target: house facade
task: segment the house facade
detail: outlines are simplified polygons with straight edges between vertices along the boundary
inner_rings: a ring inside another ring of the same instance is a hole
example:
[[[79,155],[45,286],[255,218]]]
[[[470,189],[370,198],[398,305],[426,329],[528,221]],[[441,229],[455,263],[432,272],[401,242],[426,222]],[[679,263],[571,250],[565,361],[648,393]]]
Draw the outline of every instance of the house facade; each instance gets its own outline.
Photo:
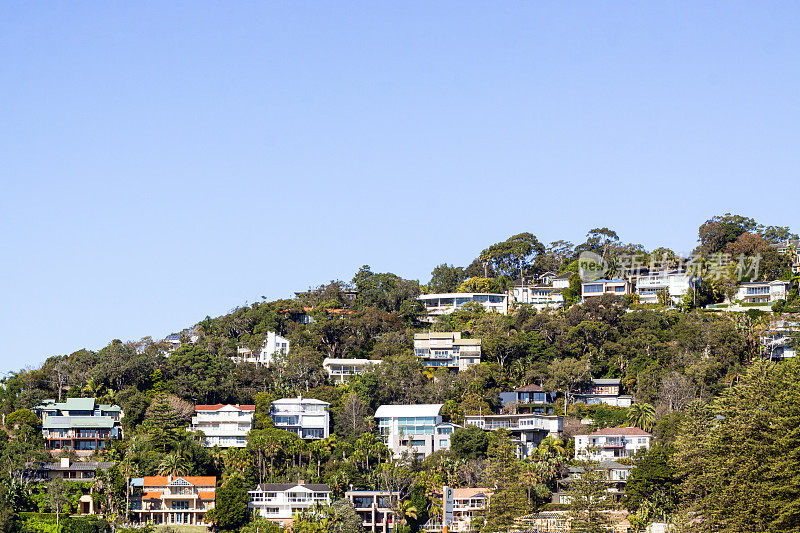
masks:
[[[392,451],[395,457],[401,457],[405,452],[415,458],[424,459],[436,451],[450,449],[450,438],[457,425],[442,420],[441,410],[444,404],[421,404],[417,405],[382,405],[376,411],[374,416],[378,421],[379,432],[388,448]]]
[[[563,287],[555,287],[551,285],[532,285],[521,282],[517,282],[509,291],[509,296],[513,303],[529,305],[540,311],[551,309],[558,309],[564,306]],[[570,286],[567,279],[567,287]]]
[[[606,295],[623,296],[631,294],[632,290],[631,283],[625,280],[617,279],[601,279],[593,281],[586,281],[581,284],[581,293],[584,300]]]
[[[328,506],[331,502],[331,491],[329,486],[325,484],[307,484],[303,481],[296,483],[283,484],[279,483],[265,483],[258,485],[256,489],[248,491],[250,499],[248,506],[257,515],[285,526],[290,524],[295,514],[309,509],[318,504]]]
[[[690,286],[690,274],[680,271],[663,271],[652,274],[638,277],[636,283],[636,292],[639,296],[641,303],[659,304],[659,295],[663,294],[667,302],[673,305],[678,304],[689,290]]]
[[[455,488],[443,487],[441,497],[445,508],[452,508],[452,520],[448,520],[448,531],[456,533],[476,531],[473,525],[473,521],[476,517],[483,516],[488,512],[491,497],[493,493],[488,488]],[[438,533],[442,531],[444,524],[442,518],[434,518],[422,527],[427,533]]]
[[[186,525],[205,526],[210,525],[204,521],[205,514],[215,506],[216,477],[211,476],[153,476],[131,479],[131,512],[134,522],[170,525]]]
[[[290,344],[288,339],[270,331],[267,335],[259,351],[253,351],[249,346],[239,345],[237,348],[237,355],[232,358],[236,363],[241,363],[248,362],[263,366],[271,364],[276,354],[288,354],[290,349]]]
[[[345,358],[325,358],[323,362],[323,367],[331,379],[338,384],[346,383],[351,378],[362,374],[371,366],[379,363],[381,361],[365,359]]]
[[[535,413],[526,413],[528,414],[466,415],[464,419],[464,425],[473,425],[487,431],[493,431],[497,429],[505,429],[511,434],[511,438],[518,445],[518,456],[523,457],[529,456],[542,440],[548,436],[559,437],[563,430],[563,417],[556,415],[550,415]]]
[[[277,400],[272,403],[270,415],[276,428],[295,433],[302,439],[313,440],[329,438],[330,422],[329,403],[319,400],[300,397],[294,398],[286,398]]]
[[[517,413],[537,413],[546,414],[552,411],[552,403],[555,398],[553,393],[545,391],[544,388],[536,384],[529,384],[518,387],[513,392],[503,392],[499,394],[504,410],[512,409]]]
[[[507,314],[508,310],[508,294],[480,293],[440,293],[438,294],[422,294],[418,298],[424,306],[429,316],[437,316],[451,313],[461,308],[465,303],[474,302],[480,304],[490,312],[496,312],[502,314]]]
[[[790,284],[788,281],[772,281],[768,282],[757,282],[741,283],[734,298],[734,299],[742,302],[746,304],[756,304],[761,303],[768,305],[782,299],[786,299]]]
[[[245,447],[247,443],[247,437],[254,424],[255,405],[225,404],[216,404],[214,405],[195,405],[195,414],[192,418],[189,430],[194,432],[201,431],[205,436],[203,442],[204,447],[212,447],[217,446],[225,448],[232,447]]]
[[[595,468],[601,471],[606,481],[606,491],[611,500],[618,501],[624,496],[626,482],[634,465],[627,465],[611,460],[607,460],[596,464]],[[585,472],[585,468],[581,466],[570,466],[568,476],[558,482],[559,490],[552,495],[552,503],[561,504],[569,504],[571,499],[565,490],[581,475]]]
[[[633,402],[632,396],[620,394],[621,390],[621,379],[592,379],[590,383],[583,389],[574,395],[574,400],[589,405],[603,404],[620,407],[629,407]]]
[[[345,498],[352,503],[357,513],[361,518],[364,530],[370,533],[392,533],[395,521],[393,511],[399,498],[399,492],[383,491],[357,490],[345,491]]]
[[[121,418],[125,415],[119,406],[97,404],[94,398],[69,398],[62,402],[47,400],[33,409],[42,422],[42,432],[46,449],[53,451],[64,450],[74,450],[80,454],[89,454],[96,450],[105,448],[110,441],[122,438]]]
[[[651,447],[652,435],[636,427],[614,427],[599,430],[587,435],[575,435],[575,458],[581,460],[604,461],[630,457],[641,449],[647,450]]]
[[[422,362],[424,367],[445,367],[456,371],[463,370],[473,365],[480,363],[481,355],[481,339],[463,339],[461,332],[428,332],[414,334],[414,353]]]

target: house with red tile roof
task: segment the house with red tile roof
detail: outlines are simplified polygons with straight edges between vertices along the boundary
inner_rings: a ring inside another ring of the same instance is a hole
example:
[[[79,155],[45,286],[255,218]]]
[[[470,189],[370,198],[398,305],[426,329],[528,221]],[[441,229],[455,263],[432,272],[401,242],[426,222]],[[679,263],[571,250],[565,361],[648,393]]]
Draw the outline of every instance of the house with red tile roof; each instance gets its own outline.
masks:
[[[615,427],[611,428],[604,428],[587,435],[575,435],[575,459],[599,461],[611,460],[630,457],[642,449],[646,450],[650,448],[653,439],[652,435],[636,427]]]
[[[215,504],[216,476],[149,476],[131,479],[131,511],[134,522],[173,525],[208,525],[204,520],[206,512],[214,508]]]
[[[195,416],[191,419],[192,424],[187,430],[195,432],[202,432],[204,436],[203,443],[205,447],[219,446],[224,448],[233,447],[245,447],[247,443],[247,436],[253,427],[255,410],[255,405],[225,404],[216,404],[212,405],[195,405]]]

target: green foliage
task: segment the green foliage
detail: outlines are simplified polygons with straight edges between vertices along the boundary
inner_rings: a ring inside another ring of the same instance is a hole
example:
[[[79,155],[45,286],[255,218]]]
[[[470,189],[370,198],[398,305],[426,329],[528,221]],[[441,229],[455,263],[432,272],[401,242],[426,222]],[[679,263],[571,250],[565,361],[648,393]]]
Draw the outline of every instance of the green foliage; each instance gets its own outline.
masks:
[[[248,503],[249,499],[246,486],[244,480],[239,476],[233,476],[223,485],[216,490],[216,499],[215,508],[206,515],[208,520],[212,522],[223,531],[235,531],[247,522],[249,515]]]
[[[659,444],[656,444],[641,457],[636,462],[627,480],[625,488],[624,505],[630,511],[636,513],[644,506],[648,507],[654,518],[663,519],[674,511],[678,502],[676,486],[677,480],[672,462],[672,449]]]
[[[18,409],[5,417],[5,427],[11,430],[16,430],[23,426],[27,426],[31,428],[39,428],[40,423],[36,415],[28,409]]]
[[[569,500],[571,521],[570,531],[578,533],[600,533],[606,531],[607,517],[601,512],[610,506],[606,483],[606,474],[591,461],[581,463],[582,471],[575,473],[566,493]]]
[[[470,425],[465,427],[456,429],[451,436],[451,450],[458,458],[465,459],[482,459],[486,458],[489,444],[489,438],[487,433],[476,426]]]

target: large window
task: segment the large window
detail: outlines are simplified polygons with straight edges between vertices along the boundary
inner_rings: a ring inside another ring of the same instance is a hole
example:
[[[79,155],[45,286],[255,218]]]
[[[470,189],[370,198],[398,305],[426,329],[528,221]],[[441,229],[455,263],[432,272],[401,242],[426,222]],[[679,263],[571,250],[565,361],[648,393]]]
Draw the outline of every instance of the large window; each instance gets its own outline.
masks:
[[[601,284],[585,284],[583,287],[583,292],[586,293],[598,293],[603,292],[603,285]]]
[[[408,435],[434,435],[435,417],[400,417],[398,420],[398,431],[403,434]]]

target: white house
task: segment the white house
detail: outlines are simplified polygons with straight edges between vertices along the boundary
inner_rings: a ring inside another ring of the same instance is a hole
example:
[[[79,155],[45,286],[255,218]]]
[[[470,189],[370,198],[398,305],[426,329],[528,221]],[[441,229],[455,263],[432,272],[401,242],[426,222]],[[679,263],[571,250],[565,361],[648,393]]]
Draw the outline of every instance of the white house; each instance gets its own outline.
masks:
[[[762,355],[773,360],[782,360],[792,358],[796,356],[797,347],[794,339],[797,333],[800,332],[800,323],[786,320],[776,320],[764,331],[760,335],[760,341],[762,348]]]
[[[239,345],[237,349],[237,354],[233,359],[236,363],[247,362],[254,363],[260,365],[268,365],[273,362],[275,355],[279,353],[288,354],[290,349],[290,341],[274,332],[268,332],[266,337],[259,351],[254,353],[250,347]]]
[[[270,415],[276,428],[292,432],[304,439],[323,439],[329,437],[330,418],[329,403],[321,400],[304,398],[300,396],[296,398],[286,398],[277,400],[272,403]]]
[[[332,380],[338,383],[344,383],[352,377],[362,374],[371,366],[381,362],[377,360],[346,358],[325,358],[323,361],[323,367]]]
[[[581,460],[604,461],[630,457],[641,449],[649,450],[652,440],[652,435],[636,427],[615,427],[598,430],[588,435],[575,435],[575,458]]]
[[[639,295],[641,303],[648,303],[659,304],[658,296],[661,292],[666,295],[672,304],[678,304],[690,288],[690,275],[682,271],[667,271],[665,270],[645,276],[639,276],[636,282],[636,293]]]
[[[563,417],[556,415],[549,415],[537,413],[526,413],[528,414],[472,415],[465,415],[464,425],[473,425],[490,432],[501,428],[509,431],[513,440],[517,443],[520,457],[527,457],[538,445],[547,436],[559,437],[563,430]]]
[[[475,302],[485,307],[488,311],[503,314],[507,314],[508,310],[508,294],[480,293],[440,293],[438,294],[424,294],[418,297],[425,307],[429,316],[437,316],[451,313],[456,310],[460,309],[465,304],[469,302]]]
[[[582,298],[584,299],[597,297],[607,295],[623,296],[632,293],[632,288],[629,281],[618,279],[601,279],[593,281],[586,281],[582,283]]]
[[[625,395],[621,394],[621,379],[592,379],[590,384],[578,393],[574,394],[574,401],[590,405],[603,404],[620,407],[629,407],[633,402],[633,397],[630,395]]]
[[[618,500],[624,496],[625,492],[625,485],[632,469],[634,465],[625,465],[615,461],[607,460],[594,464],[595,468],[601,472],[605,478],[607,496],[613,500]],[[568,504],[572,502],[568,493],[564,489],[576,481],[585,471],[584,466],[568,466],[569,475],[560,481],[561,490],[552,495],[552,503]]]
[[[253,427],[255,409],[255,405],[223,404],[213,405],[195,405],[195,415],[191,420],[189,431],[202,431],[205,436],[203,445],[207,447],[219,446],[224,447],[245,447],[247,436]]]
[[[345,492],[345,498],[353,503],[356,513],[361,517],[363,529],[370,533],[391,533],[394,528],[394,512],[400,493],[395,491],[352,490]]]
[[[379,430],[384,442],[396,457],[400,457],[405,453],[409,453],[412,457],[423,459],[436,451],[449,449],[451,435],[457,425],[443,421],[441,411],[443,404],[421,404],[417,405],[382,405],[376,411],[374,416],[378,421]]]
[[[517,283],[513,288],[509,289],[509,295],[515,303],[530,305],[539,311],[549,309],[557,309],[564,306],[563,288],[557,288],[552,286],[534,285],[526,285],[523,283]]]
[[[307,484],[303,481],[296,483],[266,483],[258,485],[255,490],[248,491],[250,498],[248,507],[261,517],[286,525],[290,523],[296,513],[306,510],[318,504],[323,505],[329,505],[331,501],[331,491],[329,486],[325,484]]]
[[[481,339],[463,339],[460,332],[430,332],[426,333],[419,333],[414,335],[414,354],[422,360],[422,364],[427,367],[446,367],[457,371],[465,369],[472,365],[480,363],[481,355]]]
[[[770,304],[779,300],[786,298],[790,285],[789,281],[772,281],[768,282],[757,282],[741,283],[735,296],[734,299],[750,304],[759,303]]]
[[[465,488],[452,488],[445,486],[442,490],[441,497],[445,510],[452,509],[452,519],[447,515],[448,531],[456,533],[476,531],[473,527],[472,522],[476,517],[483,516],[488,512],[491,497],[493,493],[490,489],[469,487]],[[443,520],[439,518],[431,518],[423,527],[424,531],[431,533],[437,533],[443,531]]]

